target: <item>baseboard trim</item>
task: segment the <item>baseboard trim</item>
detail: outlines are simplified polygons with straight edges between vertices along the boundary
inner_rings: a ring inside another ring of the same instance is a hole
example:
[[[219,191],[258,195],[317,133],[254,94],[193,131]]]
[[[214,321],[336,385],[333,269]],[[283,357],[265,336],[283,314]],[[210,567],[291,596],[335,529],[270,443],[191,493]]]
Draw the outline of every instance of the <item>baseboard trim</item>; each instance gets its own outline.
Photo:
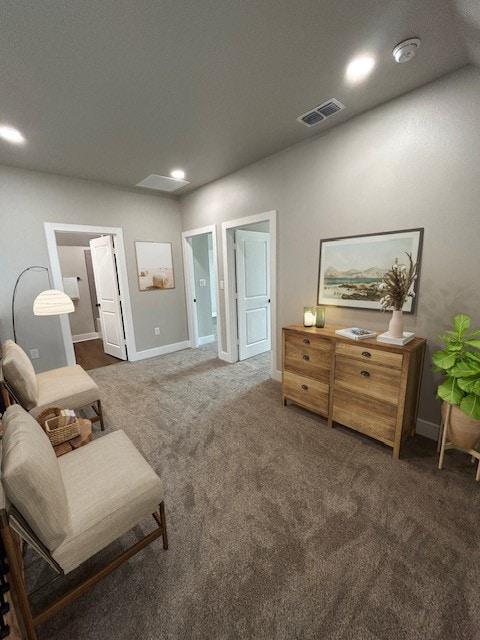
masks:
[[[417,419],[416,426],[416,433],[418,434],[436,441],[438,440],[439,432],[439,425],[431,422],[420,419]]]
[[[220,351],[218,356],[220,360],[225,361],[229,363],[232,363],[229,353],[224,351]]]
[[[72,339],[73,343],[74,343],[96,339],[100,337],[98,332],[91,332],[87,333],[74,335],[72,335]]]
[[[282,372],[278,370],[274,371],[273,371],[271,376],[272,378],[273,379],[280,382],[282,381]]]
[[[214,335],[210,335],[208,336],[200,337],[199,340],[199,346],[214,342],[216,340],[216,336]]]
[[[141,351],[137,351],[136,353],[131,356],[130,361],[136,361],[146,359],[186,349],[191,347],[190,341],[178,342],[180,343],[175,343]]]

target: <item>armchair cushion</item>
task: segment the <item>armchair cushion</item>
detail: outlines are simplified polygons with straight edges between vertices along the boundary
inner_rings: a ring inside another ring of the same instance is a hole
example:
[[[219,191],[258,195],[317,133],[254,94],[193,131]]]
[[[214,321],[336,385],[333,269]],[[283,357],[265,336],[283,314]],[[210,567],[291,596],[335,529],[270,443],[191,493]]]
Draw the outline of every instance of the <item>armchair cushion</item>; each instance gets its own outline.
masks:
[[[158,511],[159,504],[164,498],[162,481],[138,451],[123,431],[115,431],[57,459],[65,488],[70,515],[70,520],[66,538],[51,554],[66,573],[71,571],[136,525],[144,518]]]
[[[37,405],[38,397],[38,390],[36,376],[34,369],[28,357],[21,347],[11,340],[7,340],[2,346],[2,365],[4,377],[18,399],[28,411]]]
[[[85,371],[81,366],[77,365],[63,367],[37,374],[38,396],[36,406],[30,408],[30,412],[35,418],[46,408],[53,405],[61,408],[78,409],[93,404],[99,399],[100,395],[99,388],[90,376]]]
[[[19,511],[45,546],[51,550],[59,546],[66,536],[69,525],[68,504],[60,470],[55,453],[46,434],[31,415],[18,405],[12,405],[6,409],[3,420],[2,481],[7,497]]]

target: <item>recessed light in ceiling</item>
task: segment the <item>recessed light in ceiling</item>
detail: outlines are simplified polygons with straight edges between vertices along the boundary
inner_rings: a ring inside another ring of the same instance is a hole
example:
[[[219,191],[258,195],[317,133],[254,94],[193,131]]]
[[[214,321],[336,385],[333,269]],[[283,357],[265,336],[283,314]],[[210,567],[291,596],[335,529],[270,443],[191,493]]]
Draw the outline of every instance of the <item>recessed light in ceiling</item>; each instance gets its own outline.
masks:
[[[353,59],[348,65],[346,71],[346,77],[349,82],[354,83],[360,82],[365,79],[372,71],[375,65],[375,59],[371,56],[363,56]]]
[[[172,178],[176,179],[177,180],[184,180],[185,178],[185,173],[183,170],[179,169],[174,169],[176,170],[172,170],[170,174]]]
[[[25,142],[25,138],[18,129],[8,126],[4,125],[0,127],[0,137],[6,141],[10,142],[14,144],[22,144]]]

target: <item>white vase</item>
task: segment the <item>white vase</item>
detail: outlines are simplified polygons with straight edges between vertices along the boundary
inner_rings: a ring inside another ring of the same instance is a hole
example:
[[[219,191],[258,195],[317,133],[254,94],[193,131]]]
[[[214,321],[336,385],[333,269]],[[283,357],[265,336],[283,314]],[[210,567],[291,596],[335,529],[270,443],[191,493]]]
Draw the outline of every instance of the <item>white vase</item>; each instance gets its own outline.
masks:
[[[399,338],[403,337],[404,328],[404,324],[403,319],[402,310],[393,310],[391,319],[389,323],[389,327],[388,332],[391,337]]]

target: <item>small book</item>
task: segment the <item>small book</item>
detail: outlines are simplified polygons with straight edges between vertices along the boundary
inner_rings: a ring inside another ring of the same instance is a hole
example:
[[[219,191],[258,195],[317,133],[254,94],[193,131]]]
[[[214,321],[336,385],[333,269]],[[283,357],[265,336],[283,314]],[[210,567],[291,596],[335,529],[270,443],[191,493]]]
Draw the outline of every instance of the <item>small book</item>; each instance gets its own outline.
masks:
[[[375,337],[377,334],[373,331],[368,329],[356,327],[349,327],[351,328],[339,329],[334,332],[342,337],[346,337],[353,340],[361,340]]]
[[[402,346],[406,344],[412,340],[416,335],[412,332],[404,332],[402,338],[397,338],[390,336],[389,332],[385,332],[377,336],[377,341],[388,344],[392,344]]]

